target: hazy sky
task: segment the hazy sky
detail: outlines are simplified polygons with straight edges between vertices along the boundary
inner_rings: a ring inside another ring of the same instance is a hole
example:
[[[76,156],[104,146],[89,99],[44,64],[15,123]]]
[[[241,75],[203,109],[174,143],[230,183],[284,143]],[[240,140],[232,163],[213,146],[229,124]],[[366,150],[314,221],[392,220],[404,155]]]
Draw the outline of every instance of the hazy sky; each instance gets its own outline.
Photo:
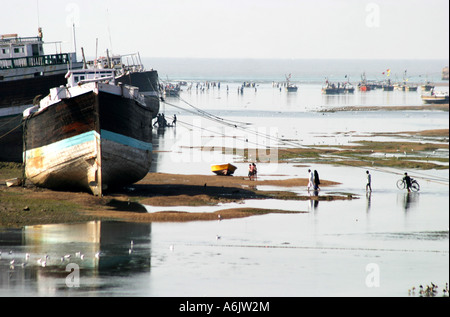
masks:
[[[38,24],[42,27],[45,41],[63,41],[62,50],[73,50],[73,22],[75,27],[78,55],[82,46],[87,56],[95,56],[96,38],[98,38],[98,55],[103,55],[107,48],[118,54],[125,54],[139,51],[142,57],[195,57],[218,58],[325,58],[390,59],[449,59],[449,0],[377,0],[373,1],[355,0],[137,0],[1,0],[0,34],[17,33],[21,36],[36,36]],[[55,52],[55,45],[49,45],[45,48],[47,53]]]

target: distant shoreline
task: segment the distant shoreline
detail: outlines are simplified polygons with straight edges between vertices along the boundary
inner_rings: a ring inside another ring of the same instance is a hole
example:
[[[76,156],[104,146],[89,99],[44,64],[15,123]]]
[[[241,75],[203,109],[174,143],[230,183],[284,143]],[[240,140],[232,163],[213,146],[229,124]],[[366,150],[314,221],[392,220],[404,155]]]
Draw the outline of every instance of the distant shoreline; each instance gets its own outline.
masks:
[[[349,79],[352,83],[359,82],[361,75],[365,74],[368,80],[382,81],[387,78],[383,74],[387,69],[391,69],[390,80],[397,82],[401,82],[406,69],[408,73],[409,82],[423,83],[430,81],[436,84],[448,85],[449,81],[442,81],[442,69],[449,64],[448,59],[415,60],[383,59],[378,60],[362,59],[316,59],[312,58],[298,59],[272,59],[250,58],[198,58],[154,57],[142,57],[142,61],[146,68],[157,70],[161,78],[171,80],[177,79],[190,80],[217,80],[222,81],[226,79],[263,81],[280,81],[285,80],[285,75],[291,74],[291,82],[300,82],[310,80],[324,82],[326,77],[333,81],[343,81]]]

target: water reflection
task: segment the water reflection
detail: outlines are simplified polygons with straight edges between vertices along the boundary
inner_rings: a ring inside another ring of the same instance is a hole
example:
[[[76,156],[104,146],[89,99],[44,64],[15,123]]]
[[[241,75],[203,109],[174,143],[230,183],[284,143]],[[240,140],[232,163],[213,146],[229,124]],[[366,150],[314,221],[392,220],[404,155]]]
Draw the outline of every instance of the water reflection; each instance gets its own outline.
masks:
[[[371,208],[371,196],[372,192],[371,191],[367,191],[366,194],[366,212],[369,213]]]
[[[319,190],[314,190],[310,192],[309,191],[310,201],[310,210],[316,210],[318,208],[319,202]]]
[[[409,211],[410,209],[416,206],[419,200],[419,193],[411,192],[407,192],[398,195],[397,201],[401,203],[403,208],[405,212]]]
[[[100,279],[101,276],[117,277],[149,272],[151,267],[151,224],[95,221],[81,224],[67,224],[31,226],[20,229],[6,229],[0,231],[0,248],[2,252],[0,256],[0,295],[13,296],[41,295],[46,296],[62,295],[68,292],[102,292],[114,286],[115,279]],[[66,282],[66,278],[71,272],[70,267],[78,269],[80,287],[76,289],[70,288]]]

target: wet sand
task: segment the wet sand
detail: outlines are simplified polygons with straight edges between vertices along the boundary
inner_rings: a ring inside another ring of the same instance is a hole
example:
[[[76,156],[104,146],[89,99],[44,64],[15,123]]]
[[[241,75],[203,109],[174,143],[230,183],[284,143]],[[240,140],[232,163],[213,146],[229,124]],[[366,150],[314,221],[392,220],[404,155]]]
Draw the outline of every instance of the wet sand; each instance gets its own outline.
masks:
[[[264,179],[253,181],[241,176],[189,175],[150,173],[141,181],[125,188],[112,191],[102,197],[95,197],[88,193],[56,191],[39,188],[27,183],[25,187],[7,187],[4,180],[22,176],[21,164],[0,163],[0,227],[17,227],[36,224],[65,223],[112,219],[138,222],[216,220],[219,212],[223,219],[244,217],[272,212],[287,212],[282,210],[247,208],[237,208],[219,211],[215,213],[184,213],[182,206],[216,206],[222,203],[238,202],[249,199],[319,200],[338,200],[359,198],[351,193],[341,193],[326,195],[297,195],[294,190],[300,188],[306,189],[308,179],[296,178],[280,180],[270,180]],[[322,148],[306,149],[315,155],[308,155],[307,165],[314,163],[340,164],[350,166],[362,166],[368,164],[367,158],[355,156],[356,150],[342,145],[339,150],[341,157],[346,153],[342,150],[352,150],[350,157],[339,162],[335,160],[328,162],[319,155],[324,153],[329,156],[329,151]],[[443,148],[448,150],[448,129],[440,130],[412,131],[392,134],[395,138],[402,134],[443,138],[446,139],[430,148],[428,142],[408,143],[408,147],[413,149],[415,153]],[[370,142],[357,150],[363,154],[369,151],[396,153],[404,149],[396,142]],[[408,167],[411,162],[395,158],[387,159],[383,158],[376,160],[372,158],[370,163],[374,166],[390,166],[394,164]],[[279,161],[306,156],[303,149],[279,150]],[[149,213],[143,205],[154,206],[180,206],[180,211]],[[416,169],[437,168],[429,162],[417,162],[418,158],[415,154],[411,159]],[[321,180],[321,187],[337,185],[337,182],[330,180]],[[281,190],[264,191],[258,190],[258,186],[271,186]],[[440,167],[448,169],[448,158],[444,158],[445,165]],[[295,164],[300,162],[290,161]]]
[[[214,213],[188,213],[179,211],[148,213],[143,205],[158,206],[213,206],[220,203],[237,202],[247,199],[324,200],[331,200],[354,199],[353,195],[341,194],[318,196],[301,196],[285,190],[275,191],[260,191],[255,187],[263,185],[286,187],[299,187],[307,185],[307,179],[270,180],[251,181],[247,178],[241,177],[206,175],[185,175],[150,173],[141,181],[127,187],[113,191],[101,197],[96,197],[88,193],[80,192],[51,191],[28,184],[24,187],[6,187],[0,168],[0,226],[7,227],[19,227],[24,225],[58,223],[69,223],[93,220],[117,220],[137,222],[217,220],[219,212],[223,219],[246,217],[254,215],[285,211],[269,209],[239,208],[224,210]],[[321,186],[337,185],[337,182],[322,180]],[[11,172],[4,172],[10,177]]]

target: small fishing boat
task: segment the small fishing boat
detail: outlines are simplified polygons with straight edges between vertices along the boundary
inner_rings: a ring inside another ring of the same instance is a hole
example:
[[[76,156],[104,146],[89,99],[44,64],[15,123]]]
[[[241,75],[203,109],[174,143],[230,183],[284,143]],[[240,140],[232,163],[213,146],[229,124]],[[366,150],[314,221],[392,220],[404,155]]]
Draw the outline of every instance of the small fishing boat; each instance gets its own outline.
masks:
[[[286,90],[289,92],[297,92],[298,88],[297,86],[290,84],[288,85],[290,86],[286,86]]]
[[[364,72],[361,76],[361,80],[359,84],[358,85],[359,90],[364,92],[366,91],[370,91],[372,87],[370,85],[367,80],[365,73]]]
[[[152,109],[145,104],[145,99],[137,87],[115,83],[115,71],[111,69],[82,69],[69,71],[66,76],[68,85],[52,88],[49,95],[42,99],[34,106],[25,110],[23,114],[24,146],[23,154],[26,178],[37,186],[58,190],[83,190],[101,196],[105,190],[134,183],[142,179],[148,172],[151,164],[152,142]]]
[[[448,104],[449,102],[449,94],[447,93],[438,92],[431,95],[423,95],[421,96],[422,100],[425,104]]]
[[[390,79],[388,79],[382,83],[382,87],[383,91],[393,91],[395,87],[392,83]]]
[[[431,82],[427,81],[426,83],[421,86],[421,89],[424,91],[431,91],[431,89],[435,88],[435,84],[434,86]]]
[[[179,84],[175,84],[169,83],[164,86],[164,90],[163,91],[165,96],[169,97],[172,96],[176,97],[179,96],[181,89],[180,85]]]
[[[348,93],[350,94],[354,93],[355,89],[350,83],[345,83],[344,86],[343,91],[344,93]]]
[[[405,91],[416,91],[418,90],[418,86],[416,85],[406,85],[405,87]]]
[[[291,74],[287,75],[289,76],[285,76],[286,78],[286,91],[289,92],[297,92],[298,88],[297,86],[291,83],[290,82]]]
[[[326,84],[323,88],[322,86],[322,93],[325,94],[339,94],[341,91],[341,89],[337,87],[334,83],[328,83],[328,80]]]
[[[222,175],[229,176],[233,174],[237,168],[237,167],[229,163],[225,163],[227,164],[223,164],[213,165],[211,167],[211,171],[216,174],[218,175]]]

